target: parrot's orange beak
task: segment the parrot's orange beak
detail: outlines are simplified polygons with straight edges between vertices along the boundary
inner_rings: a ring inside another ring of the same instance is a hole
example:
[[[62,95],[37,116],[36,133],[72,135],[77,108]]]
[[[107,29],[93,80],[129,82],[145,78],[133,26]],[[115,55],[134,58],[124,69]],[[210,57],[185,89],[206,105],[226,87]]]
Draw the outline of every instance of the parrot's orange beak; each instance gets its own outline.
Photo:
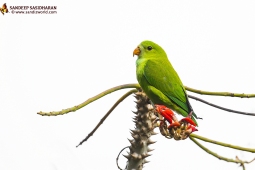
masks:
[[[135,55],[139,55],[140,53],[141,52],[139,47],[137,47],[133,52],[133,57]]]

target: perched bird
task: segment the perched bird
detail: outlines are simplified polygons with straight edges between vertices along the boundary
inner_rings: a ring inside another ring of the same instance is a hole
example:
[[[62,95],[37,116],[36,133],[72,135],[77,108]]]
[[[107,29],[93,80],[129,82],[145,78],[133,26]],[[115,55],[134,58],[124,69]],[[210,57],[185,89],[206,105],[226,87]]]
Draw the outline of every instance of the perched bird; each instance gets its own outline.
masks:
[[[181,80],[168,59],[167,55],[163,49],[157,44],[151,41],[144,41],[134,50],[133,55],[137,55],[138,57],[136,61],[136,71],[137,79],[142,89],[155,105],[163,105],[169,108],[185,117],[191,116],[192,120],[197,124],[195,118],[197,118],[196,114],[194,113],[192,108],[189,102],[186,92]]]

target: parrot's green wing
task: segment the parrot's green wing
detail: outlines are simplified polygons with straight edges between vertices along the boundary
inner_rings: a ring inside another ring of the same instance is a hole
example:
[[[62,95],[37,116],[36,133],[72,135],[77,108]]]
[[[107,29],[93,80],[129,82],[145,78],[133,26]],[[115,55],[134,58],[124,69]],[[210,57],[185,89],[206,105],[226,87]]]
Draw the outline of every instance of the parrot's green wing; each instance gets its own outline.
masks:
[[[187,95],[184,88],[182,83],[179,77],[169,62],[169,61],[165,60],[161,61],[162,60],[148,60],[145,65],[143,74],[149,85],[152,86],[160,91],[171,100],[175,104],[186,112],[185,114],[182,113],[183,116],[186,116],[193,110],[188,100]],[[195,113],[194,116],[196,117]]]

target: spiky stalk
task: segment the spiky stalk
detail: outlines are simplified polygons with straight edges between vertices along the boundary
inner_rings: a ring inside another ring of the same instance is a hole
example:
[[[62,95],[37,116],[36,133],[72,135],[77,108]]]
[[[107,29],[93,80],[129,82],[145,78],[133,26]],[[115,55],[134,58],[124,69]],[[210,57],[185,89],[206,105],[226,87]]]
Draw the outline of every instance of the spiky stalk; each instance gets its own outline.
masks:
[[[154,129],[157,125],[155,121],[157,117],[154,115],[154,111],[153,107],[150,102],[149,98],[142,92],[138,92],[135,94],[137,111],[132,113],[136,114],[135,115],[134,120],[135,125],[135,129],[130,132],[133,139],[128,139],[131,144],[129,147],[130,151],[128,155],[124,155],[128,160],[125,170],[142,170],[144,164],[149,162],[146,159],[144,159],[152,154],[148,154],[153,150],[148,147],[148,145],[155,143],[155,142],[150,139],[151,136],[156,134],[154,131]]]

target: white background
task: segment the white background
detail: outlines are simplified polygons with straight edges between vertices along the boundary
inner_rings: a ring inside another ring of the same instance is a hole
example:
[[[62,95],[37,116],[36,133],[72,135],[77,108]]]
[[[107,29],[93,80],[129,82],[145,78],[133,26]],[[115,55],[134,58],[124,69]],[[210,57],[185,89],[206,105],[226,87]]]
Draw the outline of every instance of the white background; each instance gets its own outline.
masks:
[[[134,127],[131,110],[135,110],[134,97],[130,97],[120,104],[92,137],[80,147],[74,148],[94,127],[117,99],[128,90],[122,90],[111,94],[73,113],[55,117],[43,117],[35,114],[39,111],[56,111],[77,105],[89,98],[111,87],[128,83],[137,83],[135,69],[136,57],[132,57],[133,50],[142,40],[151,40],[157,43],[165,49],[171,62],[185,85],[202,90],[235,92],[242,93],[255,93],[254,68],[255,44],[255,1],[224,1],[220,0],[206,1],[154,1],[136,0],[120,1],[114,0],[100,1],[14,1],[10,0],[0,2],[12,6],[22,5],[27,6],[45,5],[56,5],[58,14],[49,15],[43,14],[25,15],[8,13],[0,17],[0,170],[7,170],[25,169],[30,170],[85,170],[117,169],[115,161],[117,155],[122,148],[129,145],[127,138],[131,138],[128,130]],[[160,135],[152,137],[158,142],[150,147],[155,149],[149,159],[150,163],[145,165],[146,170],[164,169],[189,170],[205,169],[209,170],[222,169],[241,169],[238,164],[224,162],[206,153],[188,139],[184,141],[169,140]],[[239,115],[222,111],[193,100],[190,101],[195,111],[204,120],[199,120],[199,130],[197,134],[213,139],[241,146],[255,148],[254,124],[255,117]],[[255,112],[255,99],[205,96],[195,95],[213,103],[241,111]],[[254,158],[254,154],[229,149],[202,142],[207,147],[220,155],[232,158],[236,156],[244,160],[250,160]],[[125,167],[126,159],[121,157],[119,163],[121,167]],[[245,167],[249,170],[255,169],[255,162]]]

